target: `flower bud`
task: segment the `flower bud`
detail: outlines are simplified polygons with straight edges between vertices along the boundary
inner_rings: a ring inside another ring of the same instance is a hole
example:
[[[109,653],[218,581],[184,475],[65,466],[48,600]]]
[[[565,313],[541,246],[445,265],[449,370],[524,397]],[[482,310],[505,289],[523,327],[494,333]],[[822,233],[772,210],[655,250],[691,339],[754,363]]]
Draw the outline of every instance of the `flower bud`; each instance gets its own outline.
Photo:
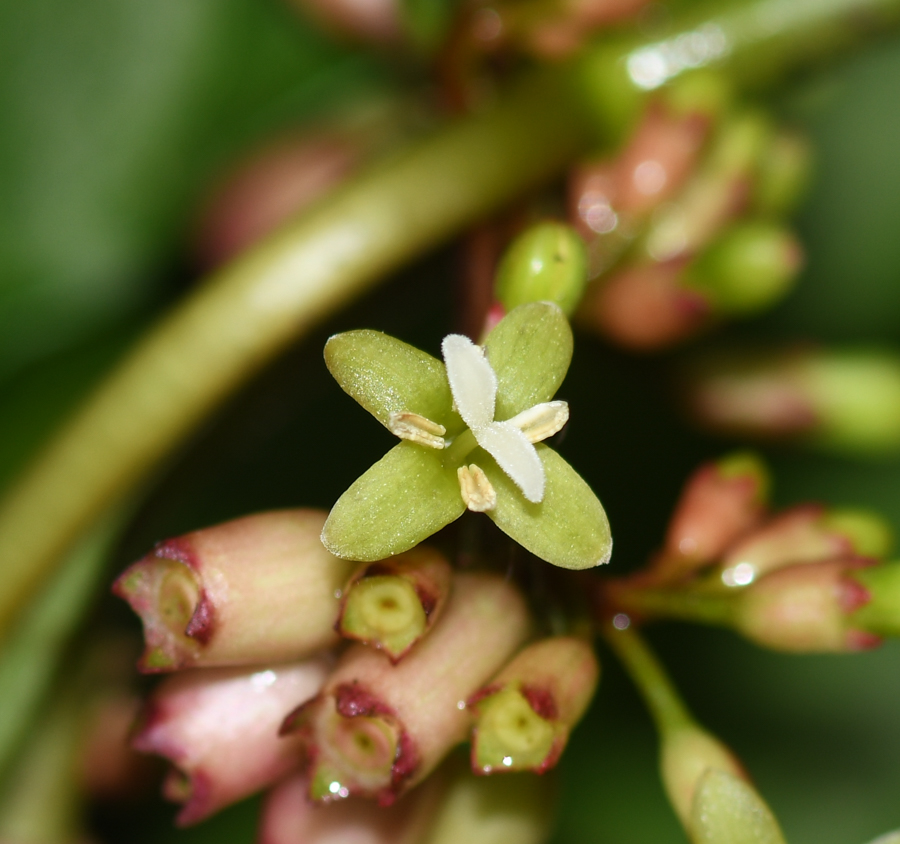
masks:
[[[842,451],[875,453],[900,448],[900,362],[895,355],[872,351],[832,351],[808,349],[766,353],[744,352],[701,360],[689,373],[685,392],[689,410],[705,426],[727,434],[804,439],[813,444]]]
[[[764,511],[770,484],[768,470],[754,454],[737,452],[716,462],[703,465],[690,477],[683,490],[670,521],[662,553],[653,563],[653,572],[658,578],[678,579],[718,559],[732,543],[758,523]]]
[[[666,793],[674,811],[686,829],[690,831],[692,822],[692,809],[705,774],[710,770],[723,771],[739,778],[744,778],[743,768],[730,749],[711,734],[689,720],[680,726],[663,730],[660,757],[661,776]]]
[[[880,558],[888,554],[892,541],[891,530],[884,520],[863,510],[841,509],[828,510],[819,505],[807,504],[792,508],[776,516],[729,549],[720,566],[721,580],[728,586],[745,586],[770,571],[790,565],[853,556]]]
[[[257,844],[372,844],[420,844],[446,787],[441,777],[434,776],[389,807],[382,807],[373,801],[353,800],[318,806],[308,800],[309,783],[306,775],[296,775],[275,786],[268,795],[263,806]]]
[[[324,803],[354,794],[377,797],[382,805],[389,805],[398,795],[426,777],[453,746],[464,740],[469,723],[465,701],[503,665],[529,634],[530,622],[527,607],[515,585],[499,577],[485,574],[457,574],[446,610],[430,634],[400,662],[393,665],[383,653],[358,644],[346,651],[319,696],[284,719],[283,733],[300,732],[311,760],[310,797]]]
[[[760,156],[753,197],[754,209],[759,213],[773,217],[784,216],[792,211],[804,193],[810,180],[813,162],[813,154],[809,141],[797,132],[778,132]]]
[[[785,844],[781,830],[769,807],[745,780],[724,770],[710,769],[701,778],[693,803],[690,826],[691,844]]]
[[[571,637],[552,637],[532,644],[519,653],[489,684],[470,699],[468,706],[476,712],[476,722],[472,743],[472,769],[478,773],[530,770],[541,774],[555,766],[568,740],[569,733],[584,714],[593,696],[599,677],[599,663],[589,642]]]
[[[336,558],[323,548],[319,536],[326,514],[311,510],[287,510],[253,515],[162,542],[152,552],[126,570],[115,582],[113,592],[127,601],[143,620],[146,648],[138,667],[145,672],[169,671],[194,666],[237,665],[296,659],[337,643],[339,638],[333,629],[339,613],[339,593],[356,564]]]
[[[641,263],[623,268],[595,287],[586,297],[580,315],[584,321],[598,328],[609,338],[623,347],[637,351],[650,351],[669,346],[695,334],[708,323],[711,312],[710,302],[705,295],[682,285],[680,279],[684,269],[684,261],[672,261],[664,263]]]
[[[162,787],[165,798],[184,804],[176,819],[179,826],[193,824],[278,780],[298,764],[299,739],[279,737],[279,725],[291,708],[315,695],[328,675],[329,660],[319,658],[295,664],[244,669],[212,669],[180,673],[163,681],[148,700],[132,744],[140,752],[159,754],[174,764]]]
[[[851,578],[869,595],[869,601],[854,612],[851,617],[852,623],[877,636],[900,636],[900,563],[892,563],[862,568],[852,573]]]
[[[348,132],[324,131],[299,133],[268,144],[237,164],[206,202],[199,225],[196,248],[204,264],[214,266],[224,262],[259,240],[293,215],[307,207],[345,179],[361,163],[365,150],[363,141]]]
[[[432,828],[421,844],[542,844],[548,839],[552,825],[556,790],[552,775],[537,777],[527,773],[514,773],[499,777],[475,776],[461,760],[452,757],[442,770],[448,780],[446,791],[435,814]]]
[[[517,237],[506,252],[499,267],[496,284],[496,295],[507,311],[526,303],[544,301],[554,302],[569,316],[580,302],[587,280],[587,253],[581,237],[570,227],[564,224],[549,221],[532,226]]]
[[[795,652],[848,652],[868,649],[879,645],[882,638],[863,628],[853,614],[870,602],[871,597],[868,591],[856,578],[858,571],[871,563],[858,557],[841,560],[795,565],[773,571],[756,581],[735,596],[732,621],[737,631],[757,644],[777,650]]]
[[[887,833],[868,843],[870,844],[900,844],[900,830],[898,830],[893,832]]]
[[[313,17],[322,25],[340,35],[371,43],[389,45],[397,42],[401,39],[400,0],[291,0],[289,1]]]
[[[730,118],[720,126],[703,163],[677,200],[655,217],[645,238],[645,248],[648,255],[656,261],[667,261],[680,257],[692,255],[709,244],[722,228],[744,210],[758,160],[770,137],[771,128],[766,117],[758,112],[748,111]]]
[[[451,586],[452,569],[447,560],[435,550],[420,546],[413,550],[378,563],[362,565],[345,590],[338,625],[341,635],[383,650],[394,663],[402,658],[412,646],[430,630],[443,611]]]
[[[762,310],[783,298],[792,286],[802,265],[802,248],[796,238],[784,227],[769,222],[757,220],[739,223],[716,239],[711,246],[690,264],[681,281],[688,287],[699,291],[709,299],[716,314],[749,314]]]

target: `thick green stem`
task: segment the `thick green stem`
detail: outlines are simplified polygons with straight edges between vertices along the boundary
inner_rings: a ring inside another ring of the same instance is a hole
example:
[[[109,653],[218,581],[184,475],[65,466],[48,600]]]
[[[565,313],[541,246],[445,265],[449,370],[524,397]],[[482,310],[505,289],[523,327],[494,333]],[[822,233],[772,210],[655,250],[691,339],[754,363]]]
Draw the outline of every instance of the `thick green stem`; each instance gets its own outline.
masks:
[[[612,609],[634,614],[647,618],[665,618],[721,626],[730,626],[734,610],[733,595],[729,593],[705,591],[696,587],[670,588],[643,588],[639,585],[631,585],[628,580],[609,582],[604,593]]]
[[[630,625],[622,629],[607,623],[602,630],[604,638],[619,658],[644,700],[661,735],[670,734],[694,723],[693,718],[661,664],[640,635]]]
[[[582,100],[574,96],[565,70],[538,74],[491,111],[459,123],[343,189],[213,277],[146,336],[48,446],[0,506],[0,565],[4,579],[0,599],[0,637],[6,634],[13,617],[71,545],[111,503],[141,480],[234,390],[289,343],[392,270],[556,173],[590,142]],[[666,79],[701,63],[729,64],[740,82],[753,79],[759,67],[779,69],[807,58],[812,46],[823,42],[831,49],[863,25],[880,24],[899,10],[900,0],[757,0],[692,31],[707,41],[668,41],[677,49],[660,52],[659,45],[600,48],[602,61],[580,65],[584,86],[608,133],[632,112],[649,86],[637,53],[644,48],[644,71],[664,59]],[[677,47],[689,43],[707,50],[699,62]]]

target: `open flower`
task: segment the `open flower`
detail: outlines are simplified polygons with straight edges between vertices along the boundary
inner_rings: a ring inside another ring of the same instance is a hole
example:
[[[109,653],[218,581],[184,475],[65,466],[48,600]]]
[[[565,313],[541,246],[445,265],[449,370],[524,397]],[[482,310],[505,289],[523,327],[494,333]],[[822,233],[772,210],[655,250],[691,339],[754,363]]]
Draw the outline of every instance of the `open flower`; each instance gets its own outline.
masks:
[[[612,550],[609,526],[602,505],[582,478],[542,440],[558,432],[568,419],[568,404],[551,400],[564,378],[572,356],[572,330],[559,307],[542,301],[515,308],[491,331],[482,349],[461,335],[448,335],[442,344],[443,362],[394,338],[372,330],[351,331],[331,337],[325,348],[326,364],[342,388],[403,441],[346,490],[333,509],[323,529],[322,540],[328,550],[339,556],[364,561],[378,560],[407,550],[460,516],[467,509],[484,512],[506,533],[532,553],[558,566],[577,570],[608,562]]]

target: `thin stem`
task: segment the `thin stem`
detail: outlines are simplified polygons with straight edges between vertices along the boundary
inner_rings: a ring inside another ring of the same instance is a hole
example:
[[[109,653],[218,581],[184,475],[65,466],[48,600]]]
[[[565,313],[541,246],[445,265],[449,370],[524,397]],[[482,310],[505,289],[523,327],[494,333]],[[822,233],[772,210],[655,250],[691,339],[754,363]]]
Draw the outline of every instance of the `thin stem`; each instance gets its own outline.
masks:
[[[603,596],[613,612],[618,610],[650,618],[667,618],[720,626],[728,626],[732,616],[733,601],[731,594],[718,592],[707,592],[697,587],[647,588],[631,583],[627,580],[612,581],[604,585]]]
[[[661,664],[640,635],[630,625],[621,630],[608,622],[601,628],[604,638],[619,658],[638,689],[648,708],[661,735],[668,733],[692,724],[693,718],[674,685]]]

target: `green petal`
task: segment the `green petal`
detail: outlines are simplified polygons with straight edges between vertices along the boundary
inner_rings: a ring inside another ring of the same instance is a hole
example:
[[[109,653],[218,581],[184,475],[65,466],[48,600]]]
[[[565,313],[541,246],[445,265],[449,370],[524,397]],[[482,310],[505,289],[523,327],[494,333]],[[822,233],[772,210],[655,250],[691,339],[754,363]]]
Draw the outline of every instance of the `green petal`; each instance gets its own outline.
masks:
[[[457,414],[452,411],[452,397],[444,365],[440,360],[397,339],[375,330],[355,330],[335,335],[327,341],[324,352],[327,367],[342,388],[386,426],[391,413],[407,411],[418,414],[447,427],[450,434],[464,427]]]
[[[322,542],[330,552],[341,557],[368,562],[382,559],[408,550],[460,516],[465,509],[461,496],[455,467],[444,467],[441,452],[409,442],[402,442],[375,464],[344,493],[333,508],[323,528]]]
[[[485,343],[488,358],[498,378],[498,388],[495,419],[503,421],[536,404],[550,400],[563,382],[572,357],[573,339],[568,321],[559,307],[549,302],[538,302],[520,306],[509,312],[491,332]]]
[[[482,468],[496,491],[497,501],[495,508],[487,513],[501,530],[538,557],[562,568],[581,570],[608,562],[612,548],[610,528],[604,509],[592,490],[567,462],[547,446],[540,444],[536,446],[546,474],[546,486],[543,501],[537,504],[528,502],[515,484],[483,449],[476,451],[468,459]]]
[[[693,802],[691,824],[693,833],[692,840],[700,844],[784,844],[784,838],[776,821],[769,808],[748,784],[727,772],[711,769],[702,776]]]

